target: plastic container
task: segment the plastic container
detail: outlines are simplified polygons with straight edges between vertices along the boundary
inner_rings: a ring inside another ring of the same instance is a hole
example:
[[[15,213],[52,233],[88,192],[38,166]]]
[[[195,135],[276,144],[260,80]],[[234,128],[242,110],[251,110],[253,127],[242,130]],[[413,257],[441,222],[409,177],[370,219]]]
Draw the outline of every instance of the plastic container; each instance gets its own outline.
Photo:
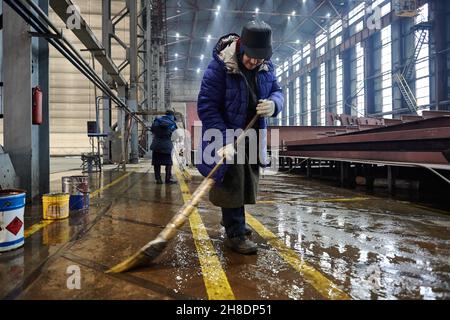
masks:
[[[69,217],[69,205],[70,195],[63,193],[57,193],[55,194],[49,194],[43,195],[42,201],[43,203],[43,219],[48,220],[58,220],[65,219]]]
[[[85,194],[79,195],[71,195],[70,198],[70,210],[85,210],[89,209],[89,193]]]
[[[13,250],[23,246],[24,242],[24,212],[26,200],[26,191],[15,189],[7,189],[5,190],[0,190],[0,252],[3,252]]]

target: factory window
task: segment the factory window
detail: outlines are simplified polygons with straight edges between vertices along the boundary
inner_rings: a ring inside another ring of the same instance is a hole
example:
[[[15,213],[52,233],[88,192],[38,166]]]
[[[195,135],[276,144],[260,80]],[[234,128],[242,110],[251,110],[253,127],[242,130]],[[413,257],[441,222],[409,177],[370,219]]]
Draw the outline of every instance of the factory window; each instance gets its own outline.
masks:
[[[276,70],[276,75],[278,79],[278,82],[281,83],[282,81],[283,68],[282,67],[278,67]]]
[[[329,33],[330,33],[330,44],[333,48],[334,47],[342,43],[342,20],[339,20],[332,25],[331,25]]]
[[[319,35],[318,35],[315,40],[315,47],[317,51],[318,49],[319,56],[325,54],[326,48],[325,46],[327,42],[327,35],[323,33]]]
[[[371,8],[374,9],[377,7],[381,7],[381,16],[384,16],[391,12],[391,1],[387,1],[387,4],[386,1],[387,0],[376,0],[372,2]],[[384,4],[385,2],[386,4]]]
[[[392,95],[392,45],[391,26],[388,26],[381,30],[381,41],[382,45],[381,54],[382,90],[382,112],[391,112],[393,108]]]
[[[285,78],[289,77],[289,60],[288,60],[284,62],[283,73],[284,71],[284,76]]]
[[[418,57],[416,64],[416,94],[417,102],[418,106],[429,106],[430,102],[430,74],[429,51],[429,31],[425,31],[426,36]],[[426,4],[420,8],[420,13],[415,19],[415,23],[417,24],[428,21],[428,4]],[[416,42],[416,47],[419,40],[422,31],[417,29],[415,36]]]
[[[390,0],[386,5],[382,6],[381,11],[381,15],[382,17],[390,13],[392,9]]]
[[[300,89],[301,91],[300,82],[300,77],[297,77],[295,81],[295,114],[294,125],[298,125],[302,124],[300,123],[301,103],[301,96]]]
[[[362,2],[354,8],[348,13],[349,25],[352,25],[359,20],[364,17],[365,13],[365,2]]]
[[[320,111],[320,123],[321,125],[325,125],[326,117],[326,72],[326,67],[325,63],[322,63],[320,67],[320,107],[319,105]]]
[[[311,101],[312,97],[311,96],[312,94],[311,77],[309,74],[307,77],[307,84],[306,103],[306,110],[304,115],[306,118],[306,125],[309,126],[311,125],[311,109],[312,105]]]
[[[336,111],[339,115],[344,113],[343,110],[343,68],[342,59],[337,54],[336,59],[336,100],[337,102]]]
[[[365,91],[364,87],[365,83],[364,62],[364,49],[361,43],[358,43],[356,46],[356,84],[356,100],[357,116],[365,116]]]
[[[312,45],[308,44],[303,48],[303,59],[306,59],[306,64],[309,64],[311,60],[310,54],[311,52],[311,46]]]
[[[301,55],[301,51],[299,51],[293,55],[292,60],[293,58],[294,71],[298,71],[300,67]]]
[[[342,33],[342,20],[339,19],[339,20],[332,25],[331,24],[330,31],[330,38],[334,38]]]
[[[353,32],[352,33],[352,34],[357,33],[363,30],[364,26],[364,22],[362,21],[357,24],[356,25]]]

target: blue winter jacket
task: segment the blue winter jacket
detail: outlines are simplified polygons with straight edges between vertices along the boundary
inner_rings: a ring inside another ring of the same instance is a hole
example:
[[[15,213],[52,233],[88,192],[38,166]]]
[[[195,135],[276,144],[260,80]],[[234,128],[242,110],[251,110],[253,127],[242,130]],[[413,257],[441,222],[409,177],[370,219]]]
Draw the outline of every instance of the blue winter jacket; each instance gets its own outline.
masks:
[[[213,58],[204,74],[198,98],[198,114],[203,126],[203,133],[209,129],[218,129],[222,132],[224,139],[226,136],[226,129],[244,129],[246,125],[249,93],[247,85],[243,75],[239,69],[236,52],[236,47],[239,36],[235,34],[229,34],[219,40],[213,52]],[[277,116],[282,110],[284,101],[282,90],[279,85],[271,61],[266,61],[257,72],[257,99],[269,99],[275,102],[276,109],[273,117]],[[266,163],[267,143],[266,131],[267,127],[267,118],[259,118],[259,127],[263,132],[260,153],[261,162]],[[196,165],[202,176],[207,176],[216,164],[209,165],[204,162]],[[218,182],[222,181],[227,168],[226,164],[212,177]],[[202,153],[211,141],[202,141]]]
[[[164,116],[156,118],[153,123],[151,129],[152,134],[153,132],[153,140],[150,149],[155,152],[169,154],[171,154],[173,149],[173,144],[171,138],[174,131],[177,130],[177,126],[174,117],[170,115],[164,115]]]

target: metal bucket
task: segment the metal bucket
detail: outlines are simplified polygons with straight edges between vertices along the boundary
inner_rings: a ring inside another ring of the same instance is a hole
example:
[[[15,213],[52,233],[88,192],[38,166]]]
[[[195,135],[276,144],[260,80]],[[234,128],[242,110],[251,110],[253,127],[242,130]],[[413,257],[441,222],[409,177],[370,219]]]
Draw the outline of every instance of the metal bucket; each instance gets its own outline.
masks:
[[[43,214],[43,220],[56,220],[65,219],[69,217],[69,194],[47,194],[42,196]]]
[[[0,252],[9,251],[23,246],[24,242],[24,213],[26,198],[26,192],[22,190],[12,189],[0,190]]]
[[[89,193],[89,187],[88,176],[72,176],[68,177],[63,177],[62,180],[62,191],[63,193],[67,193],[71,195],[82,195],[88,193]]]

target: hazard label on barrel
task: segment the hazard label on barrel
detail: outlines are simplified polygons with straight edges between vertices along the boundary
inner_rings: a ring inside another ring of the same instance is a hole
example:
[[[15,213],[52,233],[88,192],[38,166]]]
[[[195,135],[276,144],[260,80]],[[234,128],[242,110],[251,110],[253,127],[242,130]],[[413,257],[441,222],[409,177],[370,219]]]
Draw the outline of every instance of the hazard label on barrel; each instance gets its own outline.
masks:
[[[21,229],[23,224],[23,222],[17,217],[15,217],[6,228],[8,231],[15,235],[17,235]]]

